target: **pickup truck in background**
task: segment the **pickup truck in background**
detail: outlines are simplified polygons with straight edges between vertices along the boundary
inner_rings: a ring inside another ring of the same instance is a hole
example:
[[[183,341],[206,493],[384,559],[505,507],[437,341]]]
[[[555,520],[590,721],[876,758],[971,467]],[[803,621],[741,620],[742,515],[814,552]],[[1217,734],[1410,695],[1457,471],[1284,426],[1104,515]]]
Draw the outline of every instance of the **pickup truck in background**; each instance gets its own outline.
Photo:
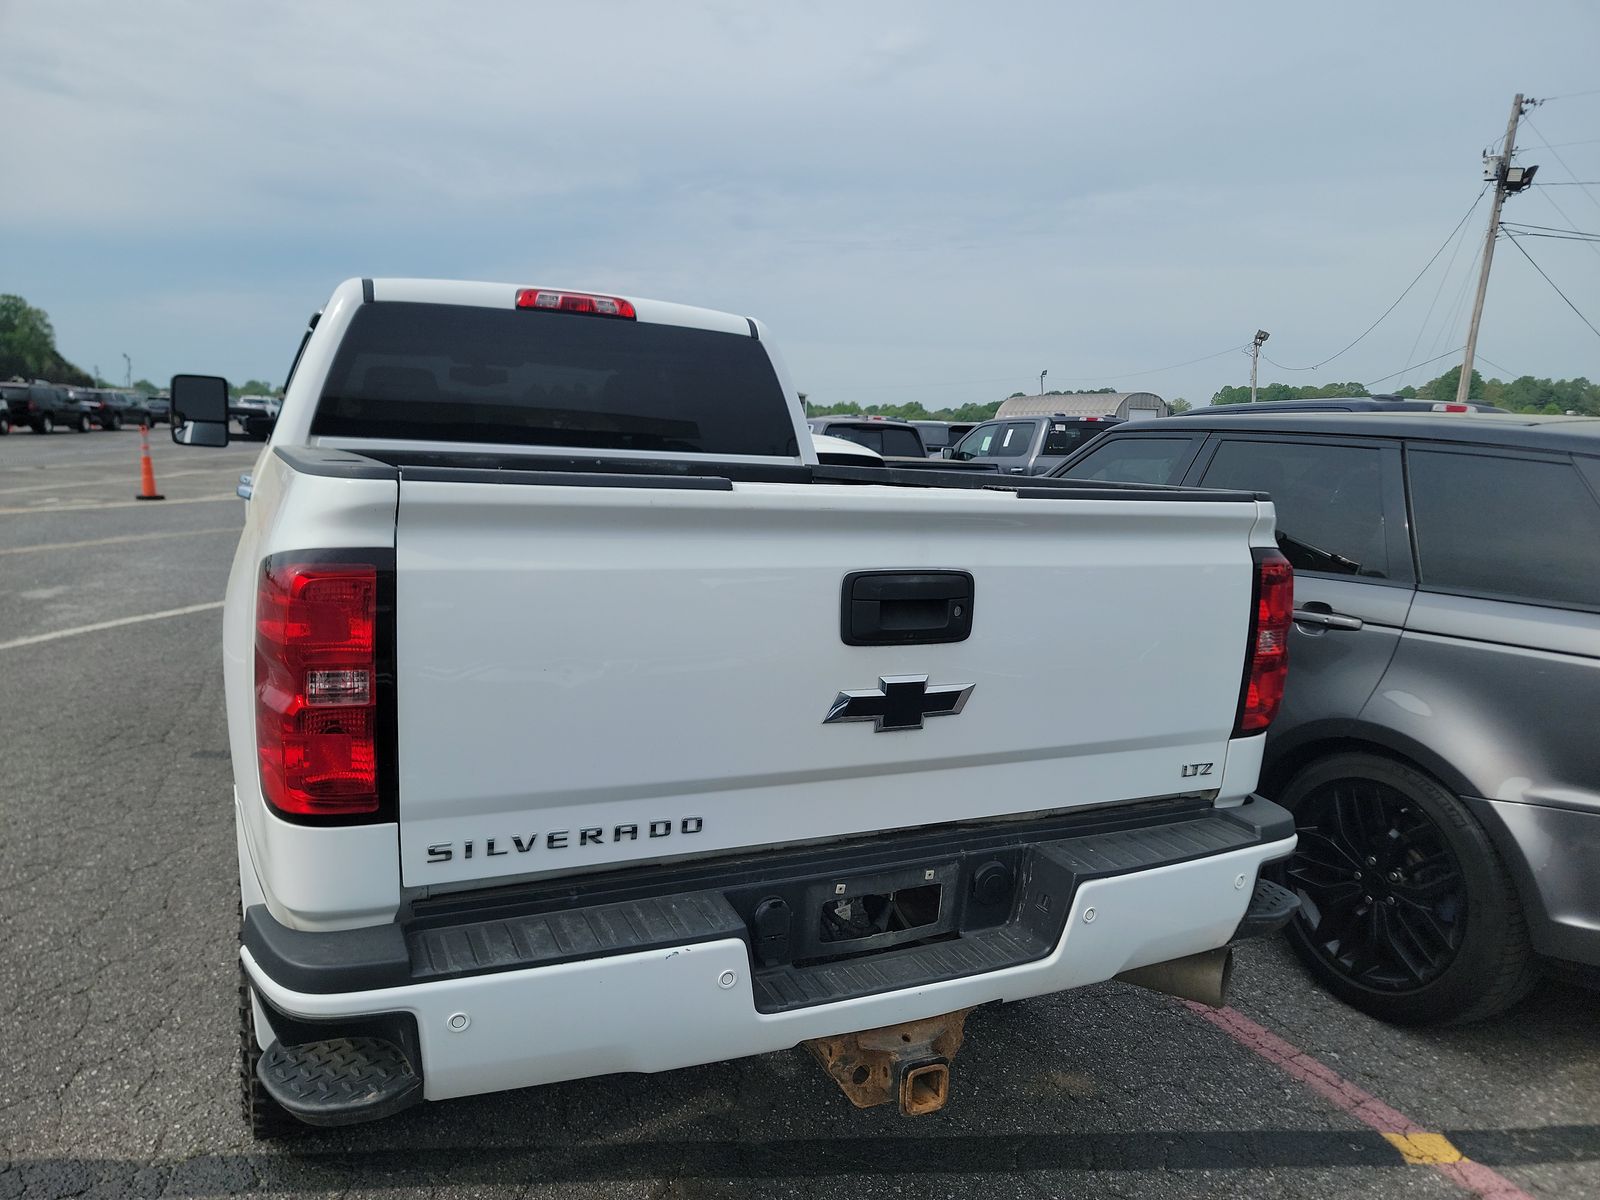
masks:
[[[378,1118],[416,1103],[616,1072],[658,1071],[806,1045],[856,1106],[893,1102],[913,1116],[940,1108],[970,1010],[1117,978],[1220,1005],[1232,939],[1281,927],[1295,901],[1257,874],[1294,850],[1289,815],[1254,794],[1263,742],[1284,683],[1291,572],[1274,545],[1272,506],[1252,492],[1163,489],[820,462],[768,329],[751,318],[644,299],[502,284],[379,279],[342,283],[303,339],[272,440],[261,452],[227,592],[223,639],[241,894],[241,1103],[256,1135]],[[182,375],[172,380],[173,440],[195,446],[227,444],[227,381]],[[1023,632],[1057,624],[1065,612],[1097,635],[1041,643]]]
[[[1115,416],[1081,416],[1058,414],[1051,416],[1022,416],[989,421],[977,425],[946,452],[948,458],[959,463],[991,467],[1003,473],[1029,476],[1047,474],[1082,446],[1123,421]]]

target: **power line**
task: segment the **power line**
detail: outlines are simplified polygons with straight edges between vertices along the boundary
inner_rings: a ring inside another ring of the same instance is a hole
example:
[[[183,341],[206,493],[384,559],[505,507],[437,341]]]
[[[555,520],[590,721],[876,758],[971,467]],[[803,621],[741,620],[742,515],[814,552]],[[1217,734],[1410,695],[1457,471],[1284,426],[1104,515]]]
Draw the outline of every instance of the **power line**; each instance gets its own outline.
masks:
[[[1412,362],[1441,296],[1453,270],[1459,251],[1465,240],[1464,233],[1466,227],[1464,222],[1457,230],[1451,255],[1442,274],[1432,300],[1421,324],[1417,336],[1406,356],[1408,364]]]
[[[1600,95],[1600,89],[1591,89],[1588,90],[1547,97],[1543,98],[1540,102],[1545,103],[1552,101],[1594,95]]]
[[[1511,242],[1573,311],[1596,335],[1600,338],[1600,328],[1596,328],[1545,272],[1520,244],[1520,240],[1517,235],[1508,233]]]
[[[1526,122],[1544,146],[1553,154],[1577,185],[1581,187],[1585,195],[1600,209],[1600,200],[1596,199],[1594,195],[1588,191],[1589,184],[1578,180],[1577,174],[1553,146],[1549,144],[1547,140],[1531,119],[1527,117]]]
[[[1370,387],[1374,384],[1379,383],[1392,378],[1416,367],[1424,366],[1442,359],[1456,355],[1465,349],[1464,344],[1456,348],[1419,363],[1415,363],[1391,373],[1366,382],[1365,386]]]
[[[1497,371],[1503,371],[1507,374],[1513,373],[1508,366],[1502,366],[1495,362],[1491,362],[1481,354],[1478,357],[1478,362],[1483,363],[1487,363]]]
[[[1582,139],[1558,143],[1549,143],[1548,146],[1552,149],[1583,145],[1600,144],[1600,138],[1593,138],[1591,139]]]
[[[1217,358],[1247,349],[1249,344],[1242,344],[1182,362],[1161,367],[1121,372],[1112,372],[1080,377],[1065,377],[1059,382],[1095,382],[1111,379],[1134,378],[1176,369]],[[879,385],[868,390],[875,392],[888,389],[917,388],[929,389],[935,386],[973,386],[1014,381],[1014,376],[974,380],[942,380],[936,385],[917,382]],[[866,394],[861,389],[847,389],[846,394],[853,390],[858,394]],[[814,389],[819,392],[826,389],[827,385],[823,384]]]
[[[1370,325],[1350,343],[1334,354],[1308,367],[1292,367],[1267,359],[1282,370],[1303,372],[1316,370],[1346,353],[1365,338],[1396,308],[1443,252],[1472,215],[1483,196],[1489,190],[1490,184],[1486,183],[1456,226],[1393,303]]]
[[[1566,222],[1566,228],[1574,232],[1579,232],[1576,225],[1552,195],[1544,191],[1544,187],[1542,185],[1539,190],[1544,197],[1557,212],[1562,220]],[[1600,246],[1593,246],[1594,252],[1600,256]]]
[[[1600,238],[1600,233],[1596,233],[1571,229],[1516,222],[1502,222],[1503,225],[1516,228],[1520,230],[1535,230],[1561,234]]]
[[[1600,181],[1586,181],[1572,180],[1570,181],[1542,181],[1534,186],[1541,187],[1566,186],[1577,186],[1585,188],[1593,186],[1600,186]],[[1553,150],[1553,147],[1545,147]]]

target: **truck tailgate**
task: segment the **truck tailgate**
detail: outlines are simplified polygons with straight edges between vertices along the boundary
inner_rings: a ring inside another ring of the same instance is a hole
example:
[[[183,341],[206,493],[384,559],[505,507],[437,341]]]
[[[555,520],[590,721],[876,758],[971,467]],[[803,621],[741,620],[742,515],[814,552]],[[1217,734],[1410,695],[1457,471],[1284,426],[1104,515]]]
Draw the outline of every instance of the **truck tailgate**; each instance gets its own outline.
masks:
[[[1249,541],[1257,504],[1208,500],[1022,499],[1009,492],[807,484],[738,484],[727,490],[436,481],[401,477],[396,544],[400,850],[404,885],[415,887],[557,872],[1204,790],[1215,781],[1184,777],[1184,764],[1210,762],[1220,778],[1240,692],[1253,578]],[[850,571],[970,571],[975,584],[970,637],[944,645],[850,646],[841,639],[841,584]],[[972,690],[962,710],[914,729],[878,732],[871,721],[823,723],[840,691],[875,689],[881,677],[902,675]]]

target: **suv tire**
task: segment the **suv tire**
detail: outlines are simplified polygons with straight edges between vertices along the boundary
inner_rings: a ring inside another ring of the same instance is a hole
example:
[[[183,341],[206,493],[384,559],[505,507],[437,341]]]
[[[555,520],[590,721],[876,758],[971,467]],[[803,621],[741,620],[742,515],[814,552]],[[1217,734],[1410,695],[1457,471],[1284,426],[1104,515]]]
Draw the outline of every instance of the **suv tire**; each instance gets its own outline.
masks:
[[[113,414],[109,423],[109,428],[114,431],[121,431],[125,423],[120,413],[118,414]]]
[[[1295,854],[1280,867],[1283,882],[1301,897],[1301,910],[1286,929],[1290,944],[1313,975],[1339,999],[1377,1018],[1397,1024],[1463,1024],[1496,1015],[1522,999],[1537,979],[1536,961],[1515,885],[1484,831],[1463,804],[1435,779],[1407,764],[1377,755],[1350,751],[1318,760],[1298,772],[1278,800],[1295,815],[1300,841]]]
[[[80,415],[77,421],[76,426],[77,431],[81,433],[87,433],[91,431],[92,425],[91,419],[87,413]]]
[[[54,422],[53,417],[49,414],[45,414],[39,421],[35,428],[37,432],[44,434],[50,434],[54,432]]]
[[[262,1053],[255,1034],[251,987],[243,965],[238,964],[238,1028],[239,1036],[238,1077],[241,1114],[252,1136],[262,1140],[286,1138],[306,1133],[311,1128],[293,1117],[269,1096],[261,1084],[257,1071],[257,1065]]]

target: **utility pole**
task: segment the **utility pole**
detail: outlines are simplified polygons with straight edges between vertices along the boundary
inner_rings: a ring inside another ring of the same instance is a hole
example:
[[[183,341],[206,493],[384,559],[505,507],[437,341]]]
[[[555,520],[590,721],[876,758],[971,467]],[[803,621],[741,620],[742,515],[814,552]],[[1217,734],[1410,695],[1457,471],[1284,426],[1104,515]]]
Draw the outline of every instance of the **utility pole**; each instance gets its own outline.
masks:
[[[1518,93],[1514,99],[1500,156],[1485,156],[1485,178],[1494,180],[1495,188],[1482,259],[1482,263],[1456,397],[1456,403],[1465,403],[1468,398],[1480,323],[1504,199],[1507,195],[1524,190],[1531,182],[1537,167],[1512,169],[1511,163],[1520,116],[1538,100],[1524,101],[1524,94]]]
[[[125,352],[122,355],[125,361],[125,387],[131,387],[131,359]]]
[[[1258,361],[1262,345],[1270,336],[1268,332],[1263,330],[1258,330],[1254,337],[1250,351],[1252,361],[1250,387],[1250,403],[1256,403],[1257,397]]]
[[[1045,378],[1047,374],[1047,370],[1042,370],[1040,373],[1040,392],[1041,398],[1045,393]]]

